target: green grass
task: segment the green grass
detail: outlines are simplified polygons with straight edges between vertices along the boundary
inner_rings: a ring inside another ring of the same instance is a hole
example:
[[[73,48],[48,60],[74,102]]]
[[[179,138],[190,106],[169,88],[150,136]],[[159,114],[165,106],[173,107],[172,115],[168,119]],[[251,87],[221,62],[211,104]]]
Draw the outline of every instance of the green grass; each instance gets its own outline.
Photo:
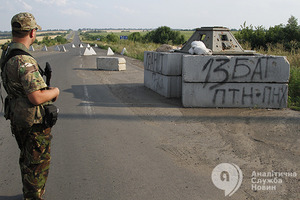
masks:
[[[162,46],[160,44],[150,43],[145,43],[135,42],[127,40],[120,40],[119,42],[115,43],[110,43],[98,41],[84,41],[82,42],[89,43],[92,45],[97,44],[100,48],[104,49],[108,49],[109,46],[115,53],[119,53],[120,54],[122,52],[123,48],[126,48],[126,54],[124,55],[143,61],[144,57],[144,51],[154,51],[160,46]]]
[[[194,31],[180,31],[181,34],[184,35],[186,41],[193,35]]]
[[[291,66],[290,76],[289,87],[289,101],[288,101],[290,109],[291,108],[300,111],[300,69],[299,65],[298,67]]]

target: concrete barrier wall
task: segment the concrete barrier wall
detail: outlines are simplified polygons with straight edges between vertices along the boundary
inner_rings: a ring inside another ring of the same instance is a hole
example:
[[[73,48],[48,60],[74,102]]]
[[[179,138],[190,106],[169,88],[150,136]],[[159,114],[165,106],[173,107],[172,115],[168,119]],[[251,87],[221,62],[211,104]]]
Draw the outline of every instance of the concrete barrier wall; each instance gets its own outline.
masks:
[[[257,56],[199,56],[183,55],[183,72],[182,101],[184,107],[249,107],[272,108],[283,108],[287,106],[287,99],[289,72],[290,69],[289,64],[285,57],[256,55]]]
[[[154,52],[153,52],[146,51],[144,54],[144,85],[154,91],[165,97],[170,98],[180,98],[182,93],[182,75],[181,77],[182,71],[182,58],[183,54],[179,53]]]
[[[289,64],[285,57],[273,56],[194,56],[184,55],[183,58],[183,76],[184,82],[261,82],[266,83],[270,82],[283,83],[287,83],[289,78]]]
[[[258,83],[231,83],[221,84],[214,88],[215,83],[183,83],[182,94],[182,103],[184,107],[249,107],[272,108],[285,108],[287,105],[288,94],[287,96],[288,88],[287,84]]]
[[[97,61],[96,59],[97,65],[97,69],[113,71],[117,71],[126,70],[126,60],[124,58],[112,57],[108,57],[104,56],[106,57],[97,57]]]
[[[145,51],[144,54],[144,68],[147,70],[159,73],[163,75],[170,76],[181,76],[182,72],[182,56],[185,54],[179,53],[173,53],[161,52]]]
[[[180,98],[182,93],[182,77],[180,76],[165,76],[161,74],[147,70],[144,70],[144,85],[159,94],[168,98]]]

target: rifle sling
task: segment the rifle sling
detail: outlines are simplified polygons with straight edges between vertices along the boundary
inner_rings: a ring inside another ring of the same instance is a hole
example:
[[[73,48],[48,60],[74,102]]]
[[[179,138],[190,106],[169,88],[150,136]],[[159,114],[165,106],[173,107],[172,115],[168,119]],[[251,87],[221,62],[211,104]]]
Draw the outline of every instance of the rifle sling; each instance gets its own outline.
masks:
[[[6,57],[6,58],[2,64],[1,68],[3,71],[3,68],[8,61],[10,59],[15,56],[20,55],[27,55],[32,57],[33,59],[33,56],[29,53],[21,49],[14,49],[12,50],[11,50],[9,54]],[[39,65],[38,63],[38,65],[39,71],[42,76],[45,74],[44,70],[42,70],[42,69]]]

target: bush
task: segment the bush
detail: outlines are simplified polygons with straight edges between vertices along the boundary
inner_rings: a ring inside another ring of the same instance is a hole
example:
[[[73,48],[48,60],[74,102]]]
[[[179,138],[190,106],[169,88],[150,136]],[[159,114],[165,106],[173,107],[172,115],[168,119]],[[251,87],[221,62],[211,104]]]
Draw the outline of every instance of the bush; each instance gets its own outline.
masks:
[[[68,42],[67,39],[61,36],[58,36],[54,39],[58,42],[56,43],[62,44],[66,44]]]
[[[135,32],[133,33],[128,36],[128,40],[130,40],[136,42],[142,42],[142,37],[140,33],[139,32]]]
[[[87,32],[79,34],[82,36],[83,40],[91,41],[95,41],[99,39],[101,40],[99,41],[106,41],[106,37],[102,35],[98,35],[90,34]]]
[[[185,39],[183,35],[181,35],[179,31],[174,31],[170,28],[166,26],[164,26],[157,28],[157,29],[146,34],[144,38],[144,41],[148,42],[152,42],[162,44],[169,44],[171,43],[176,44],[180,44],[184,43]]]
[[[58,36],[53,39],[52,39],[48,36],[44,36],[42,41],[39,42],[35,41],[35,43],[37,43],[39,45],[53,46],[59,44],[64,44],[68,43],[68,40],[62,36]]]
[[[109,42],[115,42],[115,43],[119,41],[120,39],[118,36],[112,33],[111,33],[106,36],[106,40]]]

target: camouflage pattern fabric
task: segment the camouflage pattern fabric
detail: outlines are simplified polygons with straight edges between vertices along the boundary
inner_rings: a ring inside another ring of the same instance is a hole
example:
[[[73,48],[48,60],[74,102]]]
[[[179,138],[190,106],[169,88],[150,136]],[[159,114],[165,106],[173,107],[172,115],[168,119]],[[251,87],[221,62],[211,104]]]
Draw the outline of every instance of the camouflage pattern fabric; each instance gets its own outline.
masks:
[[[19,162],[21,171],[23,186],[23,194],[25,200],[41,200],[45,190],[45,185],[48,175],[50,160],[50,147],[52,135],[51,134],[51,128],[46,128],[43,123],[43,118],[41,114],[41,107],[33,105],[28,99],[27,95],[33,92],[47,87],[42,77],[38,71],[38,65],[35,59],[30,56],[24,55],[17,55],[9,60],[6,64],[1,73],[1,77],[8,96],[12,99],[10,103],[11,117],[10,116],[12,133],[15,137],[20,149],[20,157]],[[9,45],[8,52],[15,48],[21,49],[28,52],[27,48],[23,44],[17,43],[13,43]],[[4,60],[3,56],[1,59]]]
[[[20,128],[16,126],[11,126],[12,133],[14,134],[21,152],[19,161],[22,177],[24,198],[28,200],[41,200],[43,195],[45,191],[45,184],[47,180],[51,158],[50,153],[50,149],[51,141],[52,137],[50,128],[45,129],[42,125],[34,125],[30,128]]]
[[[23,12],[25,13],[21,13],[17,14],[13,17],[11,21],[12,29],[18,31],[29,31],[33,29],[37,29],[41,30],[41,27],[38,25],[37,24],[34,16],[30,13]],[[16,22],[18,26],[13,26]]]
[[[42,123],[42,119],[40,111],[37,107],[30,103],[27,97],[27,95],[35,91],[46,88],[47,86],[43,79],[38,70],[38,65],[35,59],[30,56],[26,55],[18,55],[11,58],[6,64],[1,75],[3,80],[3,84],[9,96],[13,97],[14,101],[12,101],[11,110],[11,114],[10,119],[13,124],[25,127],[29,127],[34,124]],[[17,43],[10,43],[8,50],[8,55],[11,50],[16,49],[21,49],[28,52],[27,48],[23,44]]]
[[[26,55],[19,55],[10,59],[7,63],[5,68],[7,76],[9,77],[9,82],[7,83],[9,92],[19,96],[25,97],[29,94],[35,91],[45,88],[47,86],[43,79],[38,70],[38,65],[35,59],[30,56]],[[12,43],[9,48],[9,52],[13,49],[18,48],[28,52],[25,46],[19,43]]]

